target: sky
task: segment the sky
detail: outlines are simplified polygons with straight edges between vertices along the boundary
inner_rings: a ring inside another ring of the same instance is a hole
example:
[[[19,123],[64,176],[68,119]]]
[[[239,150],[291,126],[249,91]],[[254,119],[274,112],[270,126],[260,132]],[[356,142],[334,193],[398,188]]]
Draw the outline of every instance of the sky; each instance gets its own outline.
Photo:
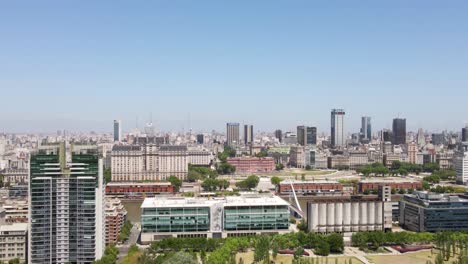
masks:
[[[57,130],[111,132],[114,119],[121,119],[125,132],[152,120],[161,131],[187,131],[190,126],[194,131],[224,131],[226,122],[253,123],[255,131],[294,130],[297,125],[317,126],[319,132],[329,132],[331,108],[346,109],[346,131],[358,132],[361,115],[371,116],[374,129],[391,128],[392,119],[397,116],[406,118],[408,130],[416,130],[421,127],[431,131],[460,130],[468,120],[468,1],[401,0],[383,1],[309,1],[251,0],[221,1],[217,0],[89,1],[0,1],[0,132],[53,132]]]

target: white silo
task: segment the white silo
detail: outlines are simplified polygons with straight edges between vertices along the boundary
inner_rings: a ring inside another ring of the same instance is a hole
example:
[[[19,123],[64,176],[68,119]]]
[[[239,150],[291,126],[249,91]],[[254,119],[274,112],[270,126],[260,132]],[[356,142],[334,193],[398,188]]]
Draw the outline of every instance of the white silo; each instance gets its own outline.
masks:
[[[360,218],[359,216],[360,223],[359,230],[362,231],[367,231],[368,216],[367,213],[367,202],[361,202],[359,203],[360,211]]]
[[[334,231],[335,219],[335,203],[331,202],[332,203],[327,203],[327,229],[326,227],[327,232],[332,232]]]
[[[374,231],[375,223],[375,202],[369,202],[367,203],[368,221],[368,230],[370,231]]]
[[[351,216],[352,214],[351,229],[353,231],[359,231],[359,217],[360,219],[359,210],[359,204],[358,202],[355,202],[351,203]]]
[[[334,231],[339,232],[341,232],[343,229],[343,203],[341,202],[337,202],[335,205],[335,226]]]
[[[343,212],[343,231],[347,232],[351,231],[351,222],[352,218],[351,209],[351,203],[349,202],[345,202],[343,205],[344,209],[343,207],[344,214]]]

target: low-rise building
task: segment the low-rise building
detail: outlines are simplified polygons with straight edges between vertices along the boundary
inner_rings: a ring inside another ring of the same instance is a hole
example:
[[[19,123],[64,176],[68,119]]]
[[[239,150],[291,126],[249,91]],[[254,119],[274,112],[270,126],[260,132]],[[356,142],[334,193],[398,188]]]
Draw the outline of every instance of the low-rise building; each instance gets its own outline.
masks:
[[[1,204],[5,212],[4,211],[5,216],[4,218],[6,223],[27,223],[28,221],[28,202],[25,200],[12,199],[2,200]]]
[[[270,157],[259,158],[255,157],[237,157],[233,158],[227,158],[227,162],[235,167],[237,173],[249,173],[266,172],[270,172],[275,170],[275,166],[274,159]]]
[[[142,225],[141,240],[143,244],[168,237],[195,237],[222,238],[232,236],[244,236],[260,234],[276,234],[289,232],[289,204],[278,196],[254,194],[243,194],[239,196],[233,196],[218,198],[189,198],[185,197],[151,198],[145,199],[141,207],[141,217]]]
[[[16,223],[10,224],[0,225],[0,263],[7,263],[14,259],[19,259],[20,263],[25,263],[27,260],[27,244],[28,246],[27,237],[27,233],[28,227],[27,223]]]
[[[110,196],[121,197],[148,196],[153,196],[157,194],[168,193],[174,193],[174,187],[171,183],[167,182],[110,182],[106,184],[105,192],[106,190],[106,195]]]
[[[418,191],[411,194],[405,195],[400,202],[400,225],[407,230],[418,232],[430,232],[457,231],[468,230],[468,196],[466,195],[438,194]]]
[[[126,220],[127,212],[120,200],[116,198],[106,198],[105,205],[105,209],[104,207],[105,212],[106,240],[106,245],[115,244],[118,240],[119,235]]]
[[[3,181],[6,185],[10,186],[14,185],[18,183],[27,183],[28,181],[28,169],[26,168],[8,168],[1,172],[0,174],[4,175],[3,176]]]
[[[278,184],[276,188],[276,192],[283,195],[292,193],[292,187],[297,194],[307,195],[312,194],[322,194],[324,195],[338,193],[343,193],[343,184],[339,183],[335,181],[330,181],[320,180],[318,181],[283,181]]]
[[[423,184],[419,181],[405,179],[391,178],[388,179],[371,179],[361,180],[358,184],[358,192],[361,193],[365,192],[367,190],[372,191],[376,191],[382,186],[388,186],[392,189],[395,189],[396,191],[403,190],[407,191],[411,189],[414,190],[421,189]]]

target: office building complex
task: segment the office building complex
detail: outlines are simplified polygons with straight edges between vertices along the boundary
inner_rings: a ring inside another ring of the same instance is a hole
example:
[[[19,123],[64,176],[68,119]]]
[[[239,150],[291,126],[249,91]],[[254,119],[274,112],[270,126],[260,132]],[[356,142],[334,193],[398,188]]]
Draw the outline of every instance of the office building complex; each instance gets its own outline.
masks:
[[[130,182],[150,180],[164,180],[173,175],[184,180],[188,172],[188,151],[186,146],[178,145],[161,145],[147,144],[145,145],[116,145],[112,148],[111,155],[111,163],[112,181],[125,181]]]
[[[301,126],[297,126],[297,138],[298,144],[303,145],[301,146],[312,145],[316,145],[317,143],[317,131],[316,127]]]
[[[318,196],[307,203],[307,216],[308,228],[310,232],[326,233],[333,232],[346,232],[369,231],[381,231],[392,228],[392,217],[391,192],[390,187],[380,187],[378,198],[369,196]]]
[[[27,233],[28,227],[27,223],[17,223],[13,224],[0,224],[0,263],[8,263],[14,259],[18,259],[20,263],[25,263],[27,260]]]
[[[62,143],[42,146],[31,156],[30,169],[30,197],[29,244],[29,263],[90,263],[102,257],[105,246],[104,197],[102,159],[98,159],[98,150],[96,146]]]
[[[400,118],[397,118],[393,119],[393,125],[392,129],[393,135],[393,139],[392,143],[395,145],[401,145],[406,144],[406,119]]]
[[[468,142],[468,126],[466,126],[466,127],[462,129],[462,142]]]
[[[253,142],[254,137],[253,132],[253,125],[244,125],[244,143],[245,145],[252,144]]]
[[[242,236],[262,234],[273,234],[289,232],[289,204],[279,197],[271,195],[245,194],[239,196],[231,196],[213,199],[176,197],[168,198],[146,198],[141,207],[142,230],[141,237],[142,244],[168,237],[194,237],[223,238],[231,236]]]
[[[369,117],[365,116],[361,118],[361,131],[362,139],[365,140],[370,141],[372,138],[372,132],[371,121],[371,117]]]
[[[438,194],[418,191],[412,194],[405,195],[402,201],[400,201],[400,218],[399,222],[402,227],[411,231],[420,232],[432,232],[453,231],[468,230],[468,197],[464,195]]]
[[[333,109],[331,112],[331,146],[334,148],[341,147],[345,147],[344,122],[345,111],[342,109]]]
[[[196,136],[197,140],[197,144],[204,144],[204,136],[203,134],[199,134]]]
[[[122,139],[122,134],[121,121],[119,120],[114,120],[114,127],[113,131],[114,141],[116,142],[120,142]]]
[[[240,144],[239,125],[240,127],[239,123],[227,123],[226,141],[227,145],[232,146]]]

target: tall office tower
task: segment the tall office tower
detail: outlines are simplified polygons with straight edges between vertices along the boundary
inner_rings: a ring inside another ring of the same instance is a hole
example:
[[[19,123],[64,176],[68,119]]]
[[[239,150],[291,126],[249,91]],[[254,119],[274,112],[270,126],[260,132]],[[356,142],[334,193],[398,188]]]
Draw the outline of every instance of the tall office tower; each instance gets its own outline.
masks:
[[[70,144],[63,142],[62,143],[40,146],[38,150],[30,156],[30,171],[29,228],[28,237],[29,263],[90,263],[103,256],[105,245],[105,237],[103,171],[103,162],[98,157],[98,147],[91,145]]]
[[[122,133],[121,126],[121,121],[119,120],[114,120],[114,141],[116,142],[120,142],[121,140]]]
[[[468,142],[468,124],[466,127],[462,129],[462,142]]]
[[[344,121],[345,111],[342,109],[332,109],[331,114],[331,146],[335,148],[338,147],[344,147],[345,145],[344,128]]]
[[[197,143],[200,144],[204,144],[204,136],[203,134],[199,134],[195,137],[197,138]]]
[[[277,138],[281,144],[282,142],[282,130],[276,130],[275,133],[275,138]]]
[[[464,144],[462,143],[459,148],[456,152],[454,156],[454,165],[456,173],[456,180],[457,184],[461,184],[465,185],[468,184],[468,144]]]
[[[245,145],[253,143],[253,125],[244,125],[244,143]]]
[[[406,144],[406,119],[400,118],[397,118],[393,119],[393,144],[396,145],[401,145]]]
[[[362,135],[364,140],[368,140],[370,141],[372,137],[371,122],[371,117],[363,116],[361,122],[361,131],[360,131]]]
[[[312,145],[316,145],[317,141],[317,131],[316,127],[301,126],[297,126],[297,138],[298,144],[303,145],[301,146]]]
[[[240,143],[239,130],[239,123],[227,123],[227,145],[231,146],[236,145]]]
[[[387,129],[386,129],[382,130],[381,140],[383,142],[381,143],[386,142],[392,142],[393,139],[392,132]]]
[[[421,147],[425,145],[426,143],[426,141],[424,133],[422,128],[421,127],[418,131],[417,138],[417,143],[419,147]]]

